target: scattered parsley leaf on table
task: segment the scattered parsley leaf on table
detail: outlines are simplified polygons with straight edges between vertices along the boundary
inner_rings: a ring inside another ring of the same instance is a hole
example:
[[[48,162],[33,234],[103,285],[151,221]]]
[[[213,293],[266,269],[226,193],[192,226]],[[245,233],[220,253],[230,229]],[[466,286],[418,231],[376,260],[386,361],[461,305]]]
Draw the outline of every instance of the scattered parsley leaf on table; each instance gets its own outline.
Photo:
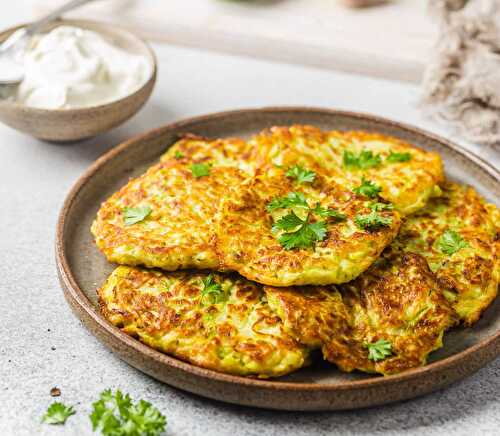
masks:
[[[369,150],[362,150],[358,155],[352,152],[344,149],[343,156],[343,163],[344,167],[348,168],[361,169],[367,169],[379,166],[382,161],[380,155],[376,154]]]
[[[375,230],[381,227],[385,226],[389,226],[392,222],[392,218],[379,215],[374,209],[372,212],[366,215],[356,215],[355,220],[356,225],[362,229],[371,230]]]
[[[361,185],[353,189],[353,192],[357,194],[365,196],[369,198],[376,198],[382,190],[382,188],[378,185],[373,182],[362,177]]]
[[[66,422],[67,418],[76,413],[72,406],[67,406],[60,402],[53,402],[48,408],[46,414],[42,418],[42,422],[49,424],[63,424]]]
[[[374,343],[365,343],[365,346],[368,350],[369,356],[368,354],[368,359],[376,362],[384,359],[392,354],[392,344],[385,339],[381,339]]]
[[[224,301],[226,297],[221,285],[215,282],[215,279],[211,273],[209,276],[202,280],[203,285],[203,289],[201,291],[201,302],[203,303],[207,300],[209,300],[210,304],[216,304]]]
[[[412,156],[410,153],[406,152],[402,153],[396,152],[394,152],[391,150],[389,155],[387,156],[386,161],[390,163],[405,162],[411,160]]]
[[[149,402],[142,400],[134,404],[128,394],[124,395],[119,389],[113,394],[109,388],[101,393],[99,400],[93,403],[93,410],[90,416],[93,431],[99,430],[105,436],[156,436],[161,434],[165,430],[166,422],[166,418]]]
[[[469,246],[469,244],[462,238],[460,234],[454,231],[450,230],[446,230],[438,240],[437,243],[438,247],[442,252],[446,254],[451,255],[455,253],[461,249]]]
[[[311,183],[315,180],[316,174],[315,172],[306,169],[298,165],[295,165],[287,170],[285,174],[287,177],[295,179],[299,184]]]
[[[138,207],[133,208],[129,207],[124,208],[123,212],[123,216],[124,222],[126,226],[132,225],[139,222],[143,220],[151,213],[152,209],[148,206]]]
[[[302,193],[295,192],[291,192],[285,197],[278,197],[273,199],[266,207],[267,211],[271,212],[271,211],[282,208],[289,208],[298,206],[299,207],[310,208],[305,197]]]

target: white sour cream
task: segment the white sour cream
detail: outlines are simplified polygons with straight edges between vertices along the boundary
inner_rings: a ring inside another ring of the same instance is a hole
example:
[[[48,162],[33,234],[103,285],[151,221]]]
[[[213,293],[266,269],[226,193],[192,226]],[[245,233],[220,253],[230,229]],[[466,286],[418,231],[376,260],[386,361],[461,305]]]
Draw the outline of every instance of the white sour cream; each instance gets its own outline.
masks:
[[[17,90],[16,101],[32,107],[51,109],[70,108],[79,108],[99,105],[111,102],[131,94],[139,89],[151,76],[153,66],[148,58],[130,53],[114,45],[96,32],[70,26],[60,26],[46,34],[35,36],[27,47],[24,57],[25,76]]]

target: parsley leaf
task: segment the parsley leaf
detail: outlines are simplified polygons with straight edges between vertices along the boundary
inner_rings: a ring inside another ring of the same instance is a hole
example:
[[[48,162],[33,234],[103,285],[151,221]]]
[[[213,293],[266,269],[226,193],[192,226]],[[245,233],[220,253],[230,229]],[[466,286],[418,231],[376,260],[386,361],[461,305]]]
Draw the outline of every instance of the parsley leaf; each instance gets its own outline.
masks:
[[[359,169],[366,169],[379,166],[382,161],[380,155],[374,154],[369,150],[363,150],[357,155],[350,151],[344,150],[343,155],[343,163],[344,167],[348,168]]]
[[[210,175],[210,168],[208,165],[201,163],[198,163],[191,165],[191,169],[192,175],[196,178],[197,178]]]
[[[166,422],[166,418],[161,414],[159,410],[146,401],[142,400],[134,404],[128,394],[124,395],[118,389],[114,395],[109,388],[101,393],[99,400],[93,403],[93,409],[90,418],[94,432],[99,429],[104,436],[157,436],[165,430]]]
[[[128,207],[124,208],[123,213],[124,224],[127,226],[132,225],[139,222],[144,220],[152,211],[151,207],[147,206],[140,207],[130,208]]]
[[[385,339],[381,339],[374,343],[366,343],[364,344],[368,351],[368,359],[376,362],[384,359],[392,354],[392,344]]]
[[[53,402],[48,408],[46,414],[42,418],[42,422],[49,424],[64,424],[69,416],[76,414],[72,406],[67,406],[60,402]]]
[[[174,155],[175,159],[180,160],[178,159],[182,159],[184,156],[184,154],[177,150],[176,150]]]
[[[275,233],[281,230],[288,231],[292,231],[305,222],[292,211],[290,213],[282,217],[273,225],[272,230]]]
[[[309,248],[313,246],[315,242],[323,240],[326,235],[326,223],[323,221],[319,221],[311,224],[308,219],[302,220],[292,212],[292,213],[283,217],[274,224],[273,231],[292,229],[296,228],[298,226],[291,227],[292,224],[300,221],[298,229],[292,232],[284,233],[279,236],[278,240],[285,250],[289,250],[295,248]],[[293,218],[289,218],[292,214],[296,216]]]
[[[267,211],[271,212],[271,211],[282,208],[288,208],[296,206],[301,207],[307,208],[309,207],[305,197],[302,193],[295,192],[291,192],[285,197],[278,197],[273,199],[266,207]]]
[[[366,215],[356,215],[355,220],[356,225],[361,228],[371,231],[371,230],[375,230],[381,227],[386,226],[390,226],[392,222],[392,218],[388,217],[384,217],[378,214],[376,210],[372,210],[372,212]]]
[[[450,230],[446,230],[437,241],[438,248],[444,253],[450,255],[454,254],[461,249],[469,246],[469,244],[462,238],[460,234],[454,231]]]
[[[386,203],[374,202],[368,205],[368,207],[372,210],[377,212],[380,211],[389,210],[393,210],[394,208],[394,206],[390,203]]]
[[[346,219],[347,217],[345,214],[341,213],[334,209],[321,207],[319,203],[317,203],[315,207],[316,208],[310,209],[312,213],[316,214],[322,217],[332,218],[337,221],[342,221]]]
[[[394,152],[391,150],[389,155],[387,156],[386,161],[390,163],[405,162],[411,160],[412,156],[411,153],[407,152],[402,153],[396,152]]]
[[[382,188],[378,185],[373,182],[362,177],[361,185],[353,189],[353,192],[357,194],[365,196],[370,198],[374,198],[377,197],[382,190]]]
[[[290,178],[294,178],[299,184],[311,183],[315,180],[316,174],[315,172],[306,169],[298,165],[294,165],[296,166],[290,168],[286,171],[285,175]]]
[[[203,288],[201,291],[201,298],[200,302],[203,304],[216,304],[225,301],[226,297],[221,285],[215,282],[214,278],[211,273],[209,276],[202,280]]]

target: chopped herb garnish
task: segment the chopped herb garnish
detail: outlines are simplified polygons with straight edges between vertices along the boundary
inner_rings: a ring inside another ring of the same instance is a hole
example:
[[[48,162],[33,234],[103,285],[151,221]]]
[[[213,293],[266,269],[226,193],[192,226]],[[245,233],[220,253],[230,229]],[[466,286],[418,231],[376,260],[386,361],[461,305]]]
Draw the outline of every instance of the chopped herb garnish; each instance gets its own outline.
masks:
[[[114,395],[109,388],[101,393],[100,399],[93,404],[93,410],[90,416],[93,431],[99,430],[105,436],[157,436],[165,431],[166,419],[157,408],[147,401],[141,400],[134,404],[128,394],[124,395],[118,389]]]
[[[358,154],[345,150],[343,153],[343,163],[344,167],[354,169],[366,169],[376,167],[380,165],[382,161],[380,155],[376,154],[369,150],[363,150]]]
[[[382,188],[378,185],[373,182],[362,177],[361,185],[353,189],[353,191],[357,194],[365,196],[370,198],[374,198],[377,197],[382,190]]]
[[[42,422],[49,424],[63,424],[66,422],[67,418],[76,413],[72,406],[67,406],[60,402],[53,402],[48,408],[46,414],[42,418]]]
[[[309,220],[309,213],[304,221],[293,212],[280,218],[273,226],[272,231],[277,232],[283,230],[286,232],[279,236],[278,240],[283,247],[287,250],[295,248],[309,248],[313,246],[315,242],[323,240],[326,235],[326,223],[323,221],[319,221],[312,224]]]
[[[462,238],[460,234],[454,231],[450,230],[446,230],[442,235],[437,242],[438,247],[442,252],[446,254],[451,255],[455,253],[461,249],[469,246],[469,244]]]
[[[392,344],[385,339],[381,339],[374,343],[366,343],[364,344],[368,351],[368,359],[376,362],[384,359],[392,354]]]
[[[180,160],[178,159],[182,159],[184,156],[184,154],[177,150],[176,150],[174,155],[175,159]]]
[[[317,203],[314,209],[311,209],[311,212],[325,218],[331,218],[335,220],[336,221],[342,221],[346,219],[347,217],[345,214],[341,213],[334,209],[321,207],[319,203]]]
[[[411,160],[412,156],[411,153],[407,152],[402,153],[396,152],[394,152],[391,150],[389,155],[387,156],[386,161],[390,163],[405,162]]]
[[[278,209],[282,208],[301,207],[307,208],[309,207],[305,197],[302,193],[295,192],[291,192],[285,197],[279,197],[275,198],[268,204],[266,208],[268,212]]]
[[[393,210],[394,208],[394,206],[390,203],[386,203],[374,202],[368,205],[368,207],[372,210],[377,212],[380,211],[389,210]]]
[[[367,230],[372,231],[384,226],[390,226],[392,222],[392,218],[379,215],[375,210],[371,210],[373,211],[366,215],[356,215],[355,220],[356,225],[361,228]]]
[[[285,174],[287,177],[295,179],[299,184],[311,183],[315,180],[316,174],[315,172],[306,169],[298,165],[295,165],[287,170]]]
[[[124,224],[127,226],[132,225],[141,221],[142,221],[151,213],[152,209],[148,206],[142,207],[128,207],[124,208],[123,213]]]
[[[201,291],[201,298],[200,302],[203,304],[216,304],[225,301],[226,297],[221,285],[215,282],[215,279],[211,273],[209,276],[202,280],[203,288]]]
[[[205,176],[208,176],[210,173],[210,167],[207,165],[202,163],[199,163],[191,165],[191,171],[193,176],[197,178]]]

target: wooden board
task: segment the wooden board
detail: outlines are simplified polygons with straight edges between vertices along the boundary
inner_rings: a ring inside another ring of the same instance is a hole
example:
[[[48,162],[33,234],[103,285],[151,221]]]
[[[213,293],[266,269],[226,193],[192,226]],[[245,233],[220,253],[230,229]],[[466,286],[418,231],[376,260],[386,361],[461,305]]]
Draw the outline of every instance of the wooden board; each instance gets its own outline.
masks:
[[[68,16],[103,20],[127,27],[146,37],[154,40],[270,59],[408,81],[419,81],[429,52],[436,36],[436,27],[426,14],[426,2],[419,0],[397,0],[377,7],[358,9],[347,8],[336,0],[195,0],[173,1],[149,0],[105,0],[83,7]],[[49,11],[66,0],[36,0],[35,15]]]

